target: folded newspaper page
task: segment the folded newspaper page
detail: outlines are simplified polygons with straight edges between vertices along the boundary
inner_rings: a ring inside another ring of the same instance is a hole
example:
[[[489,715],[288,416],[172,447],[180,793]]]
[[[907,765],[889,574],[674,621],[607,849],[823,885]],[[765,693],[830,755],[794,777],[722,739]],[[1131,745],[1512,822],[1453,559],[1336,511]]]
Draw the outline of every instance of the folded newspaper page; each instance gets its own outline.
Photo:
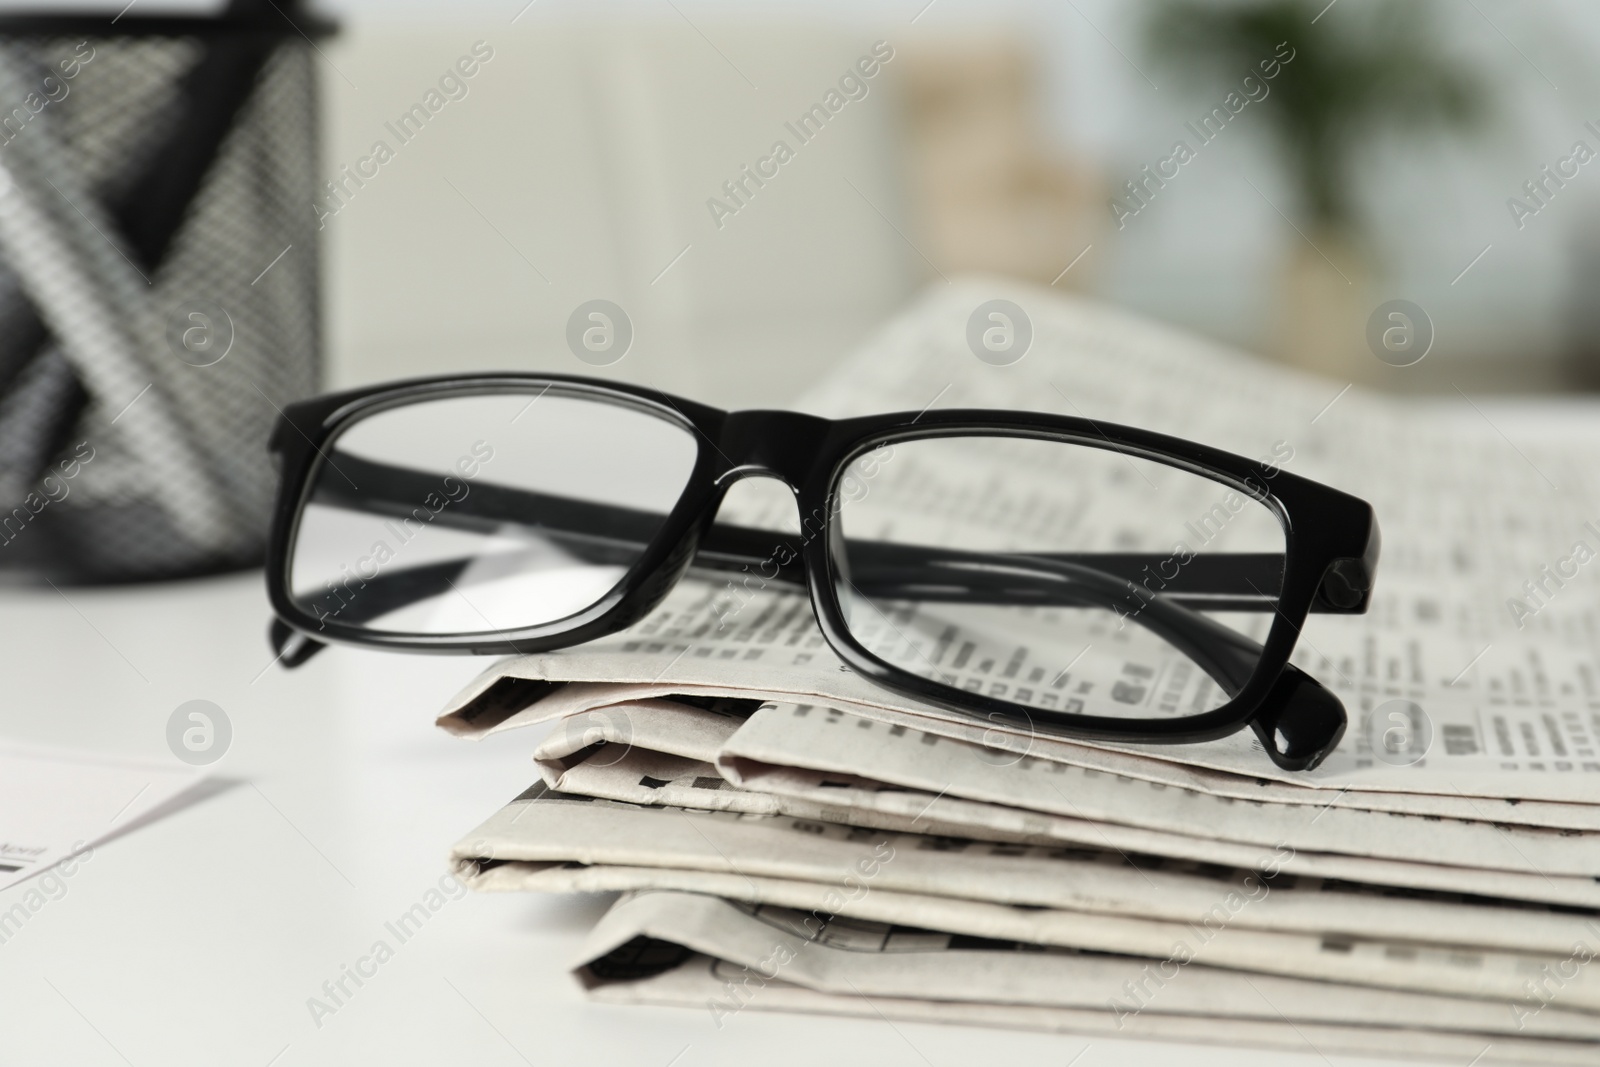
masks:
[[[633,699],[640,687],[623,685],[572,684],[543,690],[547,695],[491,727],[476,719],[477,728],[452,715],[441,720],[446,727],[467,736],[560,720],[560,725],[541,741],[534,758],[542,763],[557,761],[597,742],[636,746],[712,762],[723,746],[765,702],[758,699],[726,699],[674,694],[672,699]],[[977,734],[992,761],[1008,765],[1030,757],[1170,786],[1189,792],[1249,801],[1339,807],[1557,829],[1600,830],[1600,805],[1347,790],[1331,793],[1284,786],[1278,782],[1156,763],[1157,770],[1172,770],[1173,774],[1152,773],[1146,761],[1124,754],[1079,747],[1059,753],[1046,749],[1018,751],[995,744],[995,737]]]
[[[771,591],[751,595],[746,614],[732,622],[716,611],[721,593],[710,584],[687,578],[652,615],[626,632],[569,649],[517,658],[495,665],[450,704],[440,725],[463,734],[517,724],[514,711],[497,720],[477,702],[483,695],[498,708],[505,697],[493,687],[505,679],[630,684],[636,697],[696,694],[757,697],[777,701],[826,704],[883,721],[1052,759],[1085,758],[1084,751],[1130,756],[1147,767],[1146,775],[1173,781],[1192,767],[1330,792],[1348,789],[1506,800],[1589,802],[1600,775],[1586,769],[1595,753],[1586,720],[1570,720],[1537,708],[1499,708],[1486,719],[1495,732],[1528,749],[1559,751],[1578,760],[1504,760],[1479,744],[1481,711],[1455,696],[1428,703],[1427,710],[1438,746],[1411,766],[1394,766],[1366,756],[1341,758],[1346,746],[1364,746],[1363,699],[1328,685],[1343,698],[1354,720],[1339,751],[1315,771],[1290,773],[1273,766],[1248,731],[1201,745],[1120,747],[1053,737],[1004,723],[985,723],[911,701],[852,674],[825,646],[805,596]],[[1016,671],[1024,679],[1047,671],[1024,663]],[[1326,684],[1337,680],[1308,665]],[[1133,663],[1141,677],[1152,668]],[[1096,710],[1081,696],[1083,711]]]
[[[1516,1000],[1526,997],[1528,976],[1570,960],[1577,946],[1600,946],[1600,920],[1525,906],[1495,907],[1354,893],[1341,897],[1332,885],[1303,889],[1280,877],[1274,852],[1266,851],[1253,871],[1147,870],[1080,850],[989,844],[765,816],[641,807],[550,793],[540,783],[471,833],[452,851],[456,869],[469,885],[535,888],[518,877],[557,863],[701,871],[736,876],[747,899],[762,899],[756,878],[807,886],[813,894],[805,906],[860,917],[1077,948],[1164,958],[1177,943],[1203,939],[1206,963],[1227,968],[1384,987]],[[1561,1003],[1569,1009],[1600,1013],[1600,982],[1580,966],[1562,986]]]
[[[1470,819],[1251,802],[1148,783],[1053,761],[1031,758],[898,725],[889,726],[833,708],[765,702],[728,736],[714,758],[723,778],[742,786],[746,772],[777,766],[853,775],[913,789],[1010,805],[1040,812],[1270,847],[1283,840],[1303,850],[1447,864],[1471,857],[1471,866],[1541,875],[1586,875],[1600,868],[1600,833],[1493,824],[1482,812]],[[647,710],[629,720],[651,717]]]
[[[1600,546],[1600,473],[1578,459],[1600,444],[1600,427],[1573,429],[1558,440],[1508,440],[1467,406],[1418,409],[1266,365],[1099,307],[1024,288],[1005,289],[1033,319],[1034,339],[1028,358],[1008,368],[976,368],[963,339],[966,316],[1003,286],[976,283],[943,287],[889,328],[803,405],[833,415],[944,405],[1035,407],[1159,428],[1274,461],[1369,498],[1379,513],[1385,544],[1376,601],[1366,617],[1313,616],[1300,642],[1296,660],[1342,698],[1353,720],[1340,749],[1313,773],[1275,769],[1248,732],[1200,745],[1134,747],[1059,741],[997,724],[979,724],[991,744],[1050,757],[1073,749],[1125,753],[1142,765],[1172,764],[1171,775],[1199,768],[1301,788],[1588,804],[1600,775],[1600,683],[1591,636],[1600,626],[1600,605],[1579,565]],[[819,637],[804,596],[776,591],[754,574],[715,582],[688,581],[652,616],[625,633],[578,648],[514,660],[489,674],[453,708],[461,716],[500,677],[690,687],[841,707],[872,716],[909,718],[927,732],[971,732],[972,722],[896,698],[844,670]],[[944,680],[1044,710],[1157,714],[1204,699],[1208,679],[1170,670],[1122,633],[1089,630],[1080,642],[979,649],[959,632],[924,651]],[[1048,513],[1049,483],[1008,468],[1001,499],[958,519],[978,527],[993,516]],[[1396,700],[1426,716],[1426,744],[1398,754],[1373,747]],[[905,523],[949,520],[927,502],[977,499],[964,482],[909,497]],[[797,528],[796,518],[730,503],[730,519]],[[1271,616],[1232,621],[1259,637]],[[1105,537],[1108,531],[1073,529],[1073,536]],[[1157,677],[1180,686],[1139,684]]]
[[[541,760],[544,783],[560,792],[633,803],[757,814],[780,814],[808,820],[977,840],[1076,847],[1115,852],[1158,863],[1162,858],[1246,868],[1258,861],[1263,847],[1054,815],[896,786],[857,776],[780,767],[746,765],[741,772],[743,787],[734,787],[714,765],[641,747],[615,744],[595,745],[559,760]],[[1600,909],[1600,884],[1590,877],[1529,874],[1310,852],[1286,842],[1277,850],[1282,870],[1300,878]]]
[[[1533,874],[1585,875],[1600,869],[1600,832],[1495,825],[1485,821],[1239,801],[1131,780],[1048,760],[1008,759],[985,746],[875,722],[834,709],[766,703],[753,714],[718,754],[718,766],[734,784],[742,784],[741,769],[751,765],[777,765],[872,776],[888,783],[1051,813],[1204,837],[1269,846],[1286,841],[1298,849],[1445,864],[1451,863]]]
[[[1583,801],[1544,801],[1513,797],[1485,797],[1458,790],[1446,795],[1343,788],[1336,790],[1300,787],[1281,781],[1190,766],[1048,736],[1019,736],[1000,725],[940,719],[837,698],[817,703],[878,721],[978,744],[995,752],[995,761],[1010,764],[1029,758],[1047,760],[1209,795],[1259,802],[1341,807],[1559,829],[1600,830],[1600,805]],[[570,744],[554,756],[582,748],[588,735],[615,723],[618,736],[593,738],[619,742],[627,731],[647,728],[668,706],[702,708],[714,703],[725,711],[704,721],[705,739],[730,736],[762,703],[793,703],[793,697],[775,693],[767,686],[669,684],[661,682],[559,683],[520,678],[516,672],[526,664],[513,660],[492,668],[459,696],[437,722],[450,733],[470,738],[562,720],[562,727],[540,746]],[[669,719],[667,729],[677,729],[677,719]]]
[[[951,777],[935,775],[941,784],[930,790],[888,785],[881,779],[893,763],[875,758],[870,745],[857,745],[856,737],[826,753],[791,737],[788,747],[799,754],[791,762],[823,767],[818,773],[793,766],[742,761],[736,774],[744,789],[730,789],[725,768],[711,765],[751,721],[758,719],[777,728],[779,735],[811,724],[845,721],[832,712],[815,717],[778,713],[779,706],[751,700],[718,699],[625,701],[589,709],[590,698],[615,693],[612,687],[578,686],[562,689],[500,725],[504,729],[566,712],[535,752],[548,784],[563,791],[626,801],[778,814],[901,830],[912,817],[928,832],[995,840],[1067,843],[1240,866],[1249,864],[1257,846],[1215,839],[1208,828],[1195,835],[1126,824],[1124,806],[1137,818],[1138,810],[1126,802],[1143,794],[1160,797],[1163,789],[1141,790],[1143,780],[1108,772],[1116,808],[1110,823],[1084,818],[1081,807],[1068,816],[1018,808],[1015,795],[1005,788],[1005,804],[970,803],[955,794]],[[1507,871],[1462,866],[1472,853],[1430,865],[1402,853],[1398,860],[1318,852],[1295,833],[1269,841],[1294,847],[1286,868],[1300,875],[1594,908],[1600,906],[1600,884],[1585,873],[1561,875],[1532,868]],[[981,776],[1039,764],[980,744],[971,752]],[[1330,806],[1283,805],[1292,829],[1314,829]],[[1497,843],[1515,841],[1510,823],[1501,827],[1479,822],[1472,828],[1493,831]],[[1072,792],[1051,790],[1057,811],[1077,808]],[[924,748],[938,748],[921,739],[912,747],[911,772],[917,776]],[[639,766],[649,752],[694,761]],[[1497,802],[1456,797],[1469,810],[1486,812]],[[1407,821],[1383,817],[1373,832],[1382,840],[1388,824]],[[1271,807],[1259,800],[1239,807],[1250,812]],[[1423,818],[1423,837],[1441,821]],[[600,743],[609,746],[602,755],[587,750]],[[752,796],[752,791],[776,794],[775,800]],[[829,762],[841,752],[849,763]],[[1581,810],[1582,805],[1546,805]]]
[[[1304,1052],[1424,1053],[1474,1062],[1592,1063],[1600,1019],[1551,1007],[1522,1019],[1499,1003],[1228,971],[1174,956],[1153,965],[1149,959],[1079,951],[759,904],[744,904],[683,892],[657,891],[625,895],[605,916],[585,944],[575,976],[598,1000],[676,1004],[706,1011],[719,1029],[732,1025],[745,1008],[874,1014],[924,1020],[1234,1042],[1242,1038]]]

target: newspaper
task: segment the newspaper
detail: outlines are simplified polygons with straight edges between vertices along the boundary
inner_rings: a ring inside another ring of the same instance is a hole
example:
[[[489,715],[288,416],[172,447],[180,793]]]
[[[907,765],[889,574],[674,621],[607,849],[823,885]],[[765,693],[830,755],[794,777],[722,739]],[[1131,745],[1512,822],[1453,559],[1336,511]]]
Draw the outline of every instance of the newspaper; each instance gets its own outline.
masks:
[[[562,719],[561,724],[535,751],[536,761],[557,761],[597,741],[640,746],[710,762],[744,722],[765,701],[750,698],[726,699],[670,694],[673,699],[635,699],[632,694],[671,688],[655,686],[573,684],[549,690],[547,696],[506,719],[464,721],[454,715],[445,715],[440,724],[466,737]],[[975,731],[955,734],[933,730],[943,736],[975,737],[1001,763],[1019,762],[1024,755],[1213,796],[1249,801],[1345,808],[1558,829],[1600,830],[1600,805],[1571,803],[1346,790],[1331,793],[1284,786],[1279,782],[1182,767],[1171,763],[1145,761],[1127,754],[1070,746],[1057,750],[1044,743],[1018,751],[998,745],[995,736]],[[862,708],[839,708],[859,714]]]
[[[568,649],[516,658],[495,665],[452,701],[441,718],[444,728],[463,734],[524,724],[513,712],[497,723],[477,703],[503,678],[608,684],[635,698],[698,694],[824,704],[890,723],[1061,761],[1125,757],[1144,766],[1145,776],[1177,784],[1197,769],[1283,783],[1310,792],[1336,792],[1347,789],[1456,797],[1589,803],[1600,775],[1591,737],[1600,735],[1588,722],[1534,707],[1481,709],[1452,695],[1426,704],[1435,738],[1458,738],[1411,766],[1391,766],[1344,750],[1365,745],[1360,716],[1373,706],[1373,698],[1340,693],[1354,722],[1338,752],[1314,772],[1285,772],[1272,765],[1248,731],[1205,744],[1174,746],[1119,746],[1060,738],[1003,723],[970,719],[901,697],[851,673],[824,644],[805,596],[771,591],[753,594],[738,621],[719,613],[719,589],[687,578],[651,616],[624,633]],[[1524,756],[1542,741],[1576,757],[1548,763]],[[1506,736],[1518,760],[1488,754],[1485,732]],[[1310,666],[1310,671],[1328,683],[1328,674]]]
[[[1237,1022],[1367,1028],[1456,1037],[1469,1057],[1508,1040],[1525,1056],[1538,1053],[1537,1062],[1563,1062],[1600,1036],[1600,1018],[1554,1008],[1524,1019],[1514,1018],[1503,1004],[1272,976],[1247,976],[1194,962],[1153,972],[1148,959],[1097,954],[840,916],[817,915],[802,909],[738,903],[684,892],[646,891],[623,897],[601,921],[584,945],[575,976],[601,999],[666,1000],[660,978],[687,967],[689,980],[674,988],[699,993],[670,1000],[707,1011],[719,1029],[728,1026],[745,1007],[794,1007],[786,993],[797,989],[868,1007],[884,999],[978,1008],[1029,1009],[1037,1025],[1050,1026],[1053,1011],[1089,1014],[1119,1030],[1131,1030],[1141,1016],[1206,1017]]]
[[[1586,875],[1600,869],[1600,833],[1492,825],[1487,822],[1330,808],[1240,802],[1118,777],[1057,762],[1019,758],[980,745],[878,723],[834,709],[767,703],[749,718],[718,755],[718,766],[734,784],[743,784],[741,769],[752,764],[788,766],[873,777],[891,784],[1103,822],[1112,822],[1192,836],[1268,846],[1286,842],[1296,849],[1441,864],[1471,865],[1480,868],[1548,875]]]
[[[1529,977],[1569,961],[1580,945],[1592,956],[1600,942],[1600,919],[1527,906],[1496,907],[1342,891],[1327,884],[1305,888],[1281,878],[1271,850],[1249,871],[1137,868],[1102,854],[901,834],[789,818],[642,807],[550,793],[540,783],[460,841],[451,854],[459,877],[480,888],[538,888],[520,877],[565,864],[723,874],[716,883],[679,885],[746,899],[991,937],[1165,959],[1180,945],[1217,967],[1349,983],[1523,1002]],[[1600,1013],[1600,979],[1579,965],[1562,983],[1559,1002],[1567,1009]],[[804,888],[805,900],[763,898],[763,882]]]
[[[1253,846],[1215,837],[1213,808],[1233,814],[1246,842],[1294,848],[1291,870],[1302,875],[1600,908],[1600,887],[1580,863],[1575,873],[1559,873],[1575,863],[1560,851],[1567,841],[1593,840],[1580,833],[1525,833],[1508,825],[1388,816],[1323,807],[1212,802],[1213,797],[1075,766],[1018,758],[969,742],[931,743],[896,726],[885,731],[832,709],[804,716],[799,705],[758,704],[753,713],[735,710],[756,701],[716,701],[699,708],[669,700],[613,704],[566,714],[535,753],[554,789],[628,801],[796,816],[903,830],[909,817],[923,819],[921,830],[997,840],[1049,838],[1070,843],[1238,865]],[[1510,869],[1495,871],[1478,850],[1455,854],[1437,844],[1445,828],[1489,847]],[[1333,836],[1319,828],[1324,819],[1354,822],[1341,845],[1355,854],[1324,851]],[[1154,818],[1139,826],[1142,799],[1187,829],[1162,829]],[[989,784],[988,790],[964,790],[946,760]],[[573,758],[599,741],[612,746],[602,757]],[[1045,803],[1029,812],[1026,784],[1045,794]],[[1264,812],[1281,833],[1261,832],[1252,820]],[[540,703],[553,714],[588,704]],[[787,802],[751,797],[749,791],[786,794]],[[624,756],[652,752],[681,758],[677,761]],[[1556,856],[1543,870],[1534,858],[1543,850]],[[1458,798],[1476,812],[1494,802]],[[967,792],[992,803],[961,803]],[[747,789],[725,792],[729,776]],[[859,780],[848,788],[840,776]]]
[[[1342,699],[1351,723],[1336,752],[1311,773],[1277,769],[1250,731],[1195,745],[1104,744],[947,712],[890,692],[847,669],[822,638],[806,596],[747,574],[688,577],[630,630],[582,646],[507,660],[486,671],[447,706],[438,724],[461,737],[536,727],[540,784],[495,815],[452,850],[459,877],[480,890],[633,891],[596,930],[579,973],[599,999],[705,1005],[763,960],[750,937],[779,929],[779,908],[828,918],[831,931],[883,926],[872,952],[803,938],[808,961],[760,983],[759,1006],[1347,1052],[1454,1056],[1459,1062],[1594,1062],[1600,983],[1588,967],[1600,937],[1600,596],[1587,563],[1600,549],[1600,425],[1503,434],[1476,406],[1402,404],[1266,365],[1085,303],[1010,285],[971,281],[934,291],[800,404],[830,417],[942,406],[1039,409],[1153,428],[1273,461],[1371,500],[1383,527],[1384,553],[1370,613],[1308,619],[1293,660]],[[1035,636],[946,629],[937,649],[890,627],[873,639],[915,651],[944,682],[1043,712],[1170,714],[1219,702],[1219,686],[1134,625],[1121,630],[1055,613]],[[1059,474],[1020,465],[1000,478],[959,461],[906,485],[885,478],[869,489],[901,514],[902,534],[936,523],[1004,544],[1017,514],[1089,551],[1116,550],[1118,530],[1059,507]],[[1027,359],[1002,369],[975,363],[963,340],[971,309],[999,295],[1024,306],[1035,336]],[[733,494],[719,519],[805,538],[792,504],[770,505]],[[1378,742],[1396,700],[1415,710],[1422,740],[1398,755]],[[1101,980],[1180,972],[1119,1009]],[[1211,613],[1259,642],[1273,615]],[[1077,501],[1117,502],[1114,478],[1074,483]]]
[[[1113,852],[1146,865],[1166,859],[1247,868],[1260,859],[1262,847],[1053,815],[887,785],[869,779],[789,768],[745,767],[743,788],[733,787],[714,765],[635,746],[624,749],[596,746],[570,758],[540,763],[546,784],[561,792],[629,803],[753,814],[781,814],[804,820],[985,841],[1076,847]],[[1591,877],[1537,875],[1309,852],[1288,846],[1274,850],[1284,872],[1309,881],[1329,881],[1600,910],[1600,885]]]
[[[715,757],[721,774],[738,786],[746,769],[773,765],[853,775],[904,787],[1086,819],[1270,847],[1282,841],[1304,850],[1458,865],[1467,856],[1475,867],[1545,875],[1586,875],[1600,868],[1600,833],[1493,825],[1482,817],[1469,820],[1370,812],[1355,809],[1247,803],[1115,776],[1054,761],[1013,756],[1007,752],[897,725],[888,726],[832,708],[765,702],[730,735]]]
[[[981,282],[942,287],[897,322],[801,406],[833,415],[940,406],[1037,407],[1163,429],[1252,455],[1273,455],[1286,467],[1368,497],[1379,513],[1386,545],[1374,609],[1365,617],[1312,617],[1295,659],[1343,699],[1353,720],[1340,749],[1313,773],[1286,773],[1271,765],[1248,732],[1200,745],[1135,747],[1061,742],[985,723],[993,744],[1127,752],[1140,763],[1215,770],[1302,788],[1588,803],[1600,778],[1600,674],[1592,638],[1600,623],[1592,575],[1567,578],[1576,541],[1599,547],[1600,474],[1580,459],[1600,444],[1600,427],[1576,427],[1558,440],[1509,441],[1466,407],[1423,411],[1263,364],[1097,307],[1028,289]],[[583,647],[516,660],[485,677],[481,690],[503,676],[759,691],[769,698],[915,716],[926,731],[971,727],[971,722],[896,697],[845,671],[820,638],[805,598],[746,581],[689,582],[631,631]],[[1018,647],[950,674],[953,682],[1045,710],[1064,706],[1048,682],[1077,649]],[[974,307],[1002,292],[1028,310],[1035,338],[1027,360],[1006,368],[979,367],[965,346],[965,320]],[[1403,767],[1375,758],[1364,722],[1391,698],[1416,701],[1431,721],[1433,742],[1423,759]],[[1122,664],[1108,652],[1100,676],[1083,678],[1073,696],[1085,711],[1106,711]],[[1009,469],[1010,514],[1049,490]],[[795,518],[740,504],[727,515],[746,524],[795,524]],[[1270,615],[1238,623],[1260,632]]]

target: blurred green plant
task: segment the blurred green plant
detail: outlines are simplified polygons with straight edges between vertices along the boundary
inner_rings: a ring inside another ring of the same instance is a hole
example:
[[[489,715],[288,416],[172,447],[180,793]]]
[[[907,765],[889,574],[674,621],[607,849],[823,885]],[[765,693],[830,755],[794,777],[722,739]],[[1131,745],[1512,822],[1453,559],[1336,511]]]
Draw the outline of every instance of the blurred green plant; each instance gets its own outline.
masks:
[[[1294,60],[1272,84],[1272,96],[1261,115],[1298,190],[1303,212],[1318,227],[1351,232],[1358,227],[1354,172],[1358,164],[1356,148],[1383,130],[1474,132],[1490,118],[1486,85],[1469,66],[1440,53],[1431,4],[1425,0],[1388,0],[1372,4],[1343,4],[1329,11],[1324,0],[1265,0],[1261,2],[1224,2],[1220,0],[1155,0],[1143,25],[1146,49],[1157,61],[1191,79],[1259,74],[1257,66],[1285,41],[1295,50]]]

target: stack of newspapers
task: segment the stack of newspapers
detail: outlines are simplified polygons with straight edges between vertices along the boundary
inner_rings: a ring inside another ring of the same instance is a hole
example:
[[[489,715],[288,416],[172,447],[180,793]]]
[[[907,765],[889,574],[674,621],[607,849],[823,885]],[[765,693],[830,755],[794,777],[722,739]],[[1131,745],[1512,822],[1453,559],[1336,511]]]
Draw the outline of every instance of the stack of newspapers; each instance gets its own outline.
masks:
[[[579,648],[503,661],[460,694],[439,725],[467,738],[528,727],[539,780],[453,848],[456,874],[478,890],[622,893],[592,933],[574,972],[590,996],[607,1002],[688,1005],[723,1024],[745,1009],[818,1012],[1334,1052],[1436,1057],[1456,1062],[1600,1063],[1600,765],[1600,579],[1583,567],[1600,549],[1600,425],[1515,424],[1465,399],[1421,407],[1297,373],[1049,292],[977,281],[939,287],[806,398],[803,408],[832,416],[938,407],[1021,407],[1143,426],[1277,462],[1372,501],[1385,534],[1376,598],[1367,616],[1311,616],[1294,659],[1342,699],[1352,720],[1339,749],[1313,772],[1279,771],[1248,732],[1196,746],[1133,746],[1070,740],[922,706],[844,670],[820,636],[806,597],[751,582],[688,579],[632,630]],[[1011,367],[980,363],[966,344],[968,316],[996,296],[1013,300],[1032,320],[1032,349]],[[961,664],[961,685],[1044,708],[1051,681],[1018,655]],[[730,500],[723,517],[794,531],[794,506]]]

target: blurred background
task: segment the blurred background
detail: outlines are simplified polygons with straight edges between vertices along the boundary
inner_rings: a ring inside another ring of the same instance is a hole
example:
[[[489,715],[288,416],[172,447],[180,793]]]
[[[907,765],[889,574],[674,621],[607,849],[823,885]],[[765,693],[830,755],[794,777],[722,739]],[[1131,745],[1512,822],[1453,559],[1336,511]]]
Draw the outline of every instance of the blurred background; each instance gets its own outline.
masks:
[[[218,510],[258,516],[271,487],[259,444],[275,408],[308,391],[439,371],[492,368],[564,370],[640,381],[725,406],[785,405],[922,288],[974,270],[1076,291],[1343,381],[1409,394],[1573,392],[1600,387],[1600,164],[1600,8],[1574,0],[1430,2],[1371,0],[1169,0],[764,2],[503,0],[324,0],[290,17],[294,4],[242,3],[299,64],[270,104],[279,123],[309,125],[311,154],[289,173],[250,184],[288,137],[276,126],[240,167],[241,188],[282,215],[229,237],[230,256],[193,259],[170,312],[210,329],[206,280],[232,277],[238,301],[311,300],[315,333],[268,345],[259,334],[289,314],[268,302],[215,378],[244,373],[218,396],[247,397],[252,411],[222,421],[244,441],[253,493]],[[117,51],[114,22],[219,11],[221,4],[137,1],[100,10],[107,47],[76,76],[80,103],[94,83],[158,61]],[[1432,322],[1429,358],[1404,368],[1374,360],[1366,334],[1376,308],[1408,300]],[[602,367],[576,357],[567,340],[569,318],[593,299],[621,307],[633,329],[625,357]],[[114,456],[124,451],[109,424],[140,383],[131,378],[95,400]],[[221,526],[209,563],[218,570],[260,551]],[[198,570],[188,558],[107,562],[106,575]],[[117,224],[56,189],[112,248],[128,251]],[[0,143],[0,161],[20,175],[33,129]],[[179,412],[217,406],[174,385],[167,402]],[[318,94],[303,104],[287,97],[309,78]],[[84,10],[35,2],[5,12]],[[172,342],[169,308],[151,329]]]
[[[1546,179],[1580,140],[1598,151],[1600,8],[1579,2],[1109,2],[702,3],[691,0],[579,5],[553,0],[400,5],[327,2],[344,27],[316,67],[325,91],[324,172],[353,161],[477,39],[496,48],[465,100],[452,104],[327,226],[329,377],[339,384],[454,366],[574,367],[561,332],[572,308],[594,296],[616,300],[636,322],[635,347],[613,370],[726,404],[777,403],[824,370],[923,285],[974,268],[1056,284],[1270,355],[1393,390],[1550,391],[1600,383],[1592,310],[1600,280],[1600,168],[1571,164],[1563,187]],[[879,40],[894,48],[880,74],[734,215],[707,206],[778,138]],[[1437,341],[1425,362],[1392,374],[1370,356],[1363,333],[1369,312],[1392,297],[1413,300],[1434,320]],[[1248,102],[1209,143],[1192,133],[1232,92]],[[1195,152],[1161,188],[1145,181],[1181,140]],[[1259,77],[1282,40],[1293,54],[1274,79]],[[1143,207],[1128,195],[1127,182],[1145,182]],[[1544,181],[1543,206],[1524,188]],[[1268,95],[1251,101],[1250,74]],[[1513,213],[1512,197],[1538,213]]]

